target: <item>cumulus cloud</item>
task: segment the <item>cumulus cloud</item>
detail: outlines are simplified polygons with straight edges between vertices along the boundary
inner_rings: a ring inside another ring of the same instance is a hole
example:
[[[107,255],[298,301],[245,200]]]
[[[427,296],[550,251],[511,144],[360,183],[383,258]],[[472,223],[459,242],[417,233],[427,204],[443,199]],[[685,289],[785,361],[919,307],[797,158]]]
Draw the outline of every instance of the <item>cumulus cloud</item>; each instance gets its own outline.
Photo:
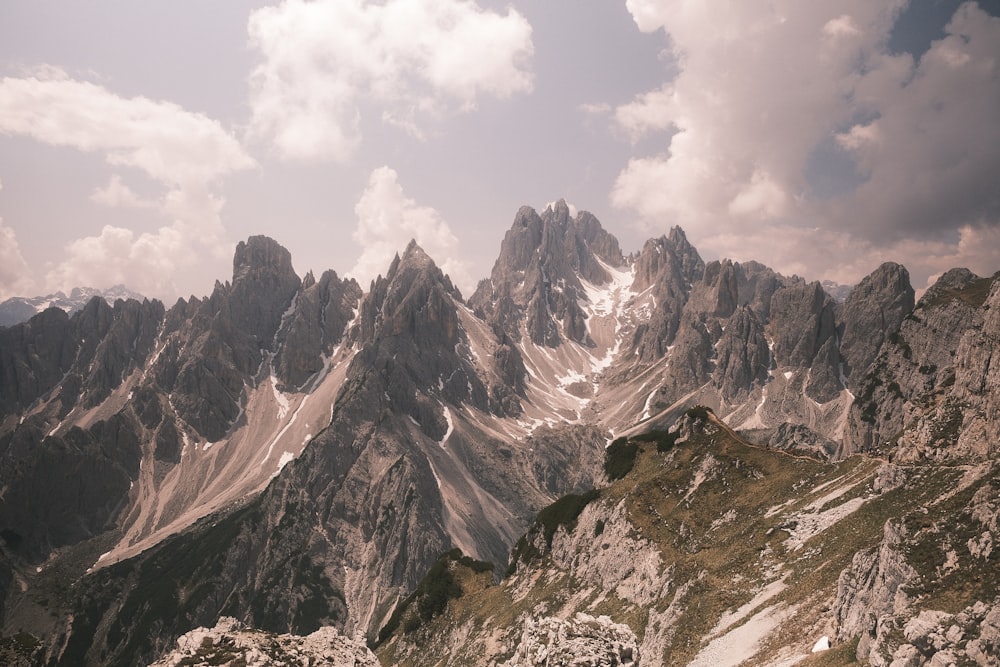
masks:
[[[250,42],[263,55],[251,78],[252,136],[269,140],[279,155],[287,159],[346,161],[361,143],[360,105],[374,102],[381,110],[384,121],[421,137],[420,121],[447,112],[470,110],[482,95],[504,98],[533,89],[529,61],[532,55],[531,28],[523,16],[510,8],[503,14],[483,9],[470,0],[389,0],[374,4],[359,0],[287,0],[281,4],[253,11],[249,21]]]
[[[991,237],[1000,220],[1000,199],[994,177],[1000,170],[1000,127],[995,120],[1000,104],[1000,19],[987,15],[972,2],[961,5],[941,38],[921,57],[888,53],[888,38],[905,0],[872,3],[862,0],[803,3],[792,0],[749,0],[737,3],[627,0],[626,4],[640,31],[665,31],[679,74],[615,110],[616,125],[633,138],[662,135],[663,152],[635,157],[621,170],[611,194],[614,205],[635,211],[648,232],[679,223],[707,253],[765,260],[780,270],[815,277],[837,274],[848,282],[874,267],[867,264],[848,277],[832,246],[870,263],[889,249],[909,254],[890,258],[932,269],[917,252],[930,251],[959,264],[974,264],[966,237]],[[817,160],[834,157],[854,166],[855,174],[836,195],[817,195],[809,175]]]
[[[0,217],[0,300],[4,300],[13,296],[27,296],[32,294],[35,286],[29,266],[22,256],[14,230],[4,224]]]
[[[175,104],[141,97],[123,98],[93,83],[71,79],[59,69],[47,68],[39,74],[25,78],[6,77],[0,80],[0,134],[24,135],[52,145],[70,147],[83,151],[103,153],[108,164],[138,168],[159,182],[177,186],[189,183],[204,184],[233,171],[252,167],[254,163],[235,137],[215,121],[201,114],[189,112]]]
[[[113,174],[107,186],[95,190],[90,196],[90,200],[95,203],[110,207],[141,208],[154,208],[158,205],[156,201],[145,199],[141,197],[124,184],[119,175]]]
[[[879,239],[896,240],[910,236],[930,237],[987,221],[1000,224],[1000,192],[996,177],[1000,170],[1000,18],[987,14],[970,2],[959,7],[946,29],[946,37],[933,43],[917,64],[887,56],[886,72],[864,76],[853,91],[862,111],[877,119],[854,125],[836,137],[869,177],[852,196],[832,209],[832,214],[854,221],[854,231]]]
[[[98,235],[84,237],[66,244],[64,258],[44,276],[47,289],[67,289],[73,286],[108,286],[121,283],[147,296],[174,298],[179,292],[196,290],[197,286],[184,284],[185,269],[197,267],[207,262],[216,263],[222,271],[232,251],[225,239],[220,213],[224,200],[205,191],[189,191],[175,190],[168,193],[160,205],[160,213],[170,217],[170,222],[153,231],[139,234],[128,228],[105,225]]]
[[[107,186],[96,189],[90,199],[102,205],[154,208],[170,222],[154,232],[139,234],[121,227],[105,226],[99,234],[68,243],[65,258],[47,273],[46,284],[51,290],[83,285],[100,287],[122,282],[151,296],[173,297],[178,286],[173,282],[179,269],[207,260],[217,260],[222,252],[223,231],[219,214],[223,199],[210,191],[220,178],[232,172],[253,167],[255,163],[234,136],[214,120],[171,103],[142,97],[124,98],[96,84],[72,79],[58,69],[46,67],[27,77],[0,79],[0,134],[28,136],[43,143],[101,154],[111,166],[140,170],[162,186],[164,194],[154,200],[142,199],[126,186],[119,175],[112,176]]]
[[[372,171],[367,185],[354,208],[358,221],[353,237],[363,248],[362,254],[348,274],[365,286],[379,274],[384,275],[395,254],[401,253],[411,239],[415,240],[465,294],[470,294],[474,284],[468,265],[459,258],[459,242],[449,226],[435,209],[421,205],[406,196],[398,181],[398,175],[393,169],[384,166]]]

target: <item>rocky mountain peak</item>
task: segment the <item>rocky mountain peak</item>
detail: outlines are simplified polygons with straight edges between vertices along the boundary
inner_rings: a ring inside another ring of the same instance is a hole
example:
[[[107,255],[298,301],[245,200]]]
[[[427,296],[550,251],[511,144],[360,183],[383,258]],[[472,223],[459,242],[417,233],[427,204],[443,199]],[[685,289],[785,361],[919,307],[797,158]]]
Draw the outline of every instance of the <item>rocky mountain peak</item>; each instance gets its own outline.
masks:
[[[462,328],[458,312],[461,296],[450,280],[416,242],[411,241],[402,255],[394,259],[386,275],[378,277],[360,307],[359,323],[351,335],[353,341],[364,347],[355,361],[359,372],[370,367],[377,370],[394,402],[437,437],[444,433],[446,425],[438,407],[423,394],[431,393],[452,403],[468,402],[486,410],[488,406],[487,392],[470,360],[468,337]]]
[[[536,345],[557,346],[565,339],[592,346],[588,337],[585,313],[580,305],[587,297],[581,280],[597,285],[606,284],[612,278],[605,266],[618,267],[625,262],[617,240],[603,228],[595,216],[584,211],[573,217],[566,201],[560,200],[540,214],[530,207],[521,207],[501,245],[500,254],[487,281],[482,281],[469,302],[495,326],[515,341],[521,338],[520,323],[525,323],[529,337]]]
[[[958,462],[990,460],[996,456],[995,437],[998,414],[996,396],[1000,394],[1000,381],[995,360],[1000,341],[991,323],[996,322],[995,309],[1000,307],[1000,273],[991,278],[981,278],[966,269],[954,269],[941,276],[883,344],[865,374],[858,379],[857,398],[852,407],[851,427],[845,438],[845,452],[876,450],[903,462],[923,461]]]
[[[681,316],[694,284],[701,281],[705,272],[705,265],[697,251],[689,244],[683,231],[678,227],[674,227],[668,236],[648,240],[636,258],[632,290],[639,293],[649,290],[656,304],[648,320],[637,327],[633,340],[633,346],[640,359],[647,362],[661,358],[677,336],[681,321]]]
[[[235,250],[233,262],[233,284],[253,274],[260,275],[267,272],[277,275],[286,275],[293,272],[290,252],[276,241],[266,236],[257,235],[249,237],[247,241],[240,241]]]
[[[247,241],[238,243],[234,256],[232,286],[227,295],[235,329],[252,334],[262,347],[267,347],[277,331],[283,315],[302,283],[292,267],[290,252],[272,239],[264,236],[252,236]]]
[[[843,304],[841,318],[844,324],[840,351],[844,361],[844,375],[853,381],[849,383],[856,386],[858,378],[874,360],[884,341],[898,330],[904,318],[914,309],[914,290],[910,284],[908,271],[898,263],[886,262],[876,269],[851,290]]]

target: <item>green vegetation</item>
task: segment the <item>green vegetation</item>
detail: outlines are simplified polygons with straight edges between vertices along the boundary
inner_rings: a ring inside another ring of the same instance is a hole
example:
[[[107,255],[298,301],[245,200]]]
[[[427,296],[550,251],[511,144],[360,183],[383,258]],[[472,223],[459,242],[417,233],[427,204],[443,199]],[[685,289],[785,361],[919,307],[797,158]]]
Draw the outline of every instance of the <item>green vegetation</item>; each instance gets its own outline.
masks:
[[[977,279],[960,289],[944,289],[925,305],[928,307],[941,305],[952,300],[959,300],[976,309],[982,307],[989,295],[994,281],[1000,278],[1000,271],[991,277]]]
[[[613,481],[624,478],[633,468],[639,449],[638,444],[625,438],[617,438],[605,451],[604,471],[609,480]]]
[[[679,432],[671,431],[656,430],[634,436],[630,440],[638,442],[651,442],[656,444],[657,453],[665,453],[673,449],[679,436]]]
[[[463,589],[456,575],[456,567],[461,566],[478,574],[493,571],[493,564],[476,560],[462,554],[461,549],[455,548],[441,555],[421,581],[414,592],[398,604],[386,625],[380,630],[375,648],[383,643],[402,626],[403,634],[411,634],[445,611],[450,600],[457,599],[463,595]]]
[[[709,413],[712,413],[712,409],[701,405],[697,405],[687,410],[686,415],[691,418],[702,421],[707,421],[709,417]]]
[[[544,537],[546,548],[550,548],[557,529],[563,525],[569,532],[576,526],[576,520],[585,507],[600,496],[600,491],[595,489],[582,494],[569,494],[559,499],[539,512],[533,525],[526,534],[519,539],[512,554],[507,574],[509,576],[517,571],[518,563],[532,561],[543,555],[535,546],[532,538],[541,530]]]

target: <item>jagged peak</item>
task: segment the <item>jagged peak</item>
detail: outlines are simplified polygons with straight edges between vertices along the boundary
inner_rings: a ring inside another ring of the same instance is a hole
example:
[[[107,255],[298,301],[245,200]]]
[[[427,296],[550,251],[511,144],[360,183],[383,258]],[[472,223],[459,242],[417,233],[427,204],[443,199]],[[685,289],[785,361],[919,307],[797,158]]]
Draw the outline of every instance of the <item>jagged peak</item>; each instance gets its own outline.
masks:
[[[261,235],[249,236],[246,242],[241,241],[236,248],[233,261],[233,285],[248,275],[267,269],[284,276],[295,276],[289,251],[272,238]]]
[[[903,265],[893,262],[885,262],[861,280],[858,284],[853,287],[848,295],[848,299],[855,300],[877,292],[894,292],[902,294],[909,294],[910,308],[912,308],[913,290],[909,280],[909,272]]]
[[[305,290],[311,287],[316,284],[316,280],[313,271],[309,270],[305,275],[302,280],[301,289]]]
[[[429,262],[433,264],[433,260],[418,243],[415,238],[410,240],[405,249],[402,257],[402,261],[419,262]]]
[[[675,245],[685,244],[689,244],[686,234],[681,226],[673,226],[670,230],[667,238]]]

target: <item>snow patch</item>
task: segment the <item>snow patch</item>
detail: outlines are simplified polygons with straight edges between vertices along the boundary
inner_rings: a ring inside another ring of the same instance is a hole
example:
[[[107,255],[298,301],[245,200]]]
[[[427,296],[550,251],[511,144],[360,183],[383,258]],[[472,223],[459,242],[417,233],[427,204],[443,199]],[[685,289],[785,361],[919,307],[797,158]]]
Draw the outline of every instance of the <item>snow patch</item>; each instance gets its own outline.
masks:
[[[586,376],[574,370],[570,369],[566,375],[556,377],[560,387],[565,387],[574,384],[586,381]]]
[[[442,439],[438,444],[444,449],[446,443],[454,431],[454,425],[450,411],[447,406],[442,405],[444,412],[444,416],[447,423],[447,429],[445,434]]]
[[[735,667],[747,661],[755,655],[760,647],[762,640],[795,612],[798,607],[786,608],[780,604],[763,609],[752,617],[745,623],[735,628],[724,635],[713,640],[698,653],[693,661],[687,667]]]
[[[787,547],[793,551],[798,550],[812,537],[822,532],[856,511],[865,504],[867,498],[857,497],[824,512],[815,514],[805,513],[798,513],[791,518],[797,522],[794,528],[787,529],[790,537],[786,540]]]
[[[660,388],[655,388],[648,396],[645,402],[643,413],[641,419],[645,420],[649,419],[651,415],[650,413],[652,402]]]
[[[722,615],[710,634],[714,636],[727,630],[748,616],[762,605],[782,592],[787,588],[786,580],[787,575],[766,585],[749,601],[734,611],[728,611]]]
[[[287,397],[277,389],[277,378],[273,375],[270,376],[272,390],[278,409],[278,419],[282,419],[286,416],[289,409],[289,403]]]

